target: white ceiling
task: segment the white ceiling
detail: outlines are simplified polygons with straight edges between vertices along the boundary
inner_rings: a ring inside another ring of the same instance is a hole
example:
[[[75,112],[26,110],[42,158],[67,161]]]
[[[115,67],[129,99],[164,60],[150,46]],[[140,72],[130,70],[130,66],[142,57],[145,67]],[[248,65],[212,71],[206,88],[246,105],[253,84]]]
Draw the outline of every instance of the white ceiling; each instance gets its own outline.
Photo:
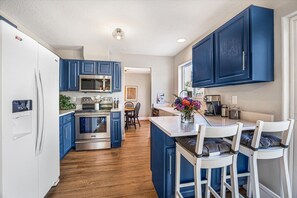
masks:
[[[0,0],[0,10],[7,15],[17,21],[35,34],[40,38],[55,48],[62,49],[67,49],[75,47],[88,46],[116,53],[141,54],[148,55],[173,56],[191,43],[209,29],[217,24],[223,19],[229,16],[228,13],[233,12],[251,3],[259,4],[273,8],[283,1],[275,0],[248,1],[250,0]],[[125,39],[120,41],[114,39],[111,34],[116,27],[122,28],[125,33]],[[181,43],[175,42],[179,38],[185,38],[187,42]]]

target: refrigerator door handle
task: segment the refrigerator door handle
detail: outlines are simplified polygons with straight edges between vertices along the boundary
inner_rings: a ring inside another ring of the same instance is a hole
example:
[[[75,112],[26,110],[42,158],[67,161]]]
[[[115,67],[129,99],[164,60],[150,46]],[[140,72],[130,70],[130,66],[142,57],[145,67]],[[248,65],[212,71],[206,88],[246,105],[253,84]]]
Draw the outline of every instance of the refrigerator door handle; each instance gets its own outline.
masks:
[[[42,110],[41,117],[42,115],[41,122],[42,120],[41,130],[39,148],[39,153],[41,153],[43,145],[44,131],[44,93],[42,81],[41,74],[39,70],[39,79],[41,87],[42,105],[41,103]]]
[[[40,102],[39,98],[40,96],[39,89],[40,91],[39,86],[37,72],[38,71],[34,70],[35,78],[36,89],[37,99],[37,112],[36,110],[37,114],[36,130],[36,135],[35,148],[35,152],[37,156],[38,152],[39,149],[38,148],[40,136],[39,129],[40,128],[39,119],[40,114],[39,111]]]

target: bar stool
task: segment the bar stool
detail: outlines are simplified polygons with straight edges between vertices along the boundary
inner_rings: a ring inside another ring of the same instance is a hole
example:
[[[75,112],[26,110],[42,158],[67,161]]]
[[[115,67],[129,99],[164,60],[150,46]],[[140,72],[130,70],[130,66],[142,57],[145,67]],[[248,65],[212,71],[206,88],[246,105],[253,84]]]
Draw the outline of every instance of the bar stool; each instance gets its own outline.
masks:
[[[184,137],[176,138],[176,178],[175,197],[183,197],[180,191],[180,186],[188,186],[192,183],[184,184],[180,184],[180,169],[181,155],[191,163],[194,167],[194,174],[195,196],[197,198],[202,198],[201,184],[206,183],[205,194],[206,198],[210,198],[210,194],[212,194],[216,197],[220,197],[216,191],[211,186],[211,168],[223,168],[221,184],[221,197],[225,198],[226,186],[232,193],[232,198],[239,198],[237,171],[237,158],[243,123],[237,123],[237,124],[223,127],[207,127],[201,124],[198,128],[198,133],[197,137]],[[231,187],[226,181],[226,167],[231,165],[230,171],[231,173]],[[207,178],[206,182],[201,180],[201,169],[207,169]],[[225,137],[233,137],[232,145],[229,144],[222,139]],[[206,148],[210,139],[211,143],[210,147]],[[213,152],[208,152],[210,148]]]
[[[293,129],[294,121],[295,120],[291,119],[287,121],[275,122],[265,122],[258,120],[256,126],[255,132],[243,132],[242,135],[240,145],[240,152],[245,155],[249,157],[250,178],[248,179],[248,183],[247,194],[250,198],[252,193],[254,198],[260,198],[260,193],[257,160],[259,159],[263,160],[268,159],[279,159],[281,167],[282,175],[282,181],[283,191],[286,192],[288,198],[292,198],[292,191],[290,181],[288,162],[288,148]],[[282,132],[282,136],[280,139],[276,136],[264,134],[266,132],[273,133],[278,132]],[[281,197],[276,194],[266,187],[263,187],[267,190],[275,197]]]

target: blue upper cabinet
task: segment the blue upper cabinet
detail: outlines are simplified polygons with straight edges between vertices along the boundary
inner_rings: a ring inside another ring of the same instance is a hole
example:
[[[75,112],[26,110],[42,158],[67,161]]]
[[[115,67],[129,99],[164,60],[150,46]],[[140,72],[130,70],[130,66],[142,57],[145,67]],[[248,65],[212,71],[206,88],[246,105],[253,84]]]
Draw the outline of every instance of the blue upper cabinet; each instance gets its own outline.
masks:
[[[96,62],[94,61],[82,61],[81,72],[82,75],[96,75],[97,71],[96,66]]]
[[[248,62],[249,52],[248,48],[249,34],[249,12],[250,11],[246,10],[235,17],[221,27],[215,31],[216,53],[216,59],[215,57],[216,65],[216,83],[234,82],[235,81],[249,79],[249,71]]]
[[[192,51],[193,61],[192,59],[193,69],[193,76],[192,83],[193,87],[200,87],[208,85],[212,85],[214,82],[214,70],[213,51],[214,53],[213,46],[213,33],[202,40],[194,46],[193,45]]]
[[[71,91],[78,91],[79,89],[79,77],[80,65],[80,61],[76,60],[69,60],[67,61],[68,77],[68,90]]]
[[[112,88],[113,92],[120,92],[121,90],[121,64],[118,62],[114,62],[113,65],[113,69],[112,82],[113,82],[112,84]]]
[[[112,92],[121,92],[121,83],[122,79],[121,68],[121,62],[103,61],[80,60],[66,60],[60,59],[60,84],[59,82],[60,91],[79,91],[79,75],[103,75],[112,76]]]
[[[97,62],[97,74],[100,75],[112,75],[112,62]]]
[[[67,91],[68,87],[68,75],[67,66],[66,63],[68,62],[62,59],[60,59],[59,72],[59,90],[62,91]]]
[[[211,62],[211,51],[209,47],[202,47],[207,41],[211,43],[209,36],[193,46],[193,87],[214,87],[250,83],[265,82],[274,81],[274,17],[273,10],[255,6],[251,6],[233,18],[214,32],[214,45],[212,52],[214,53],[213,60],[214,67],[209,66]],[[210,78],[212,77],[211,72],[213,75],[214,79]]]

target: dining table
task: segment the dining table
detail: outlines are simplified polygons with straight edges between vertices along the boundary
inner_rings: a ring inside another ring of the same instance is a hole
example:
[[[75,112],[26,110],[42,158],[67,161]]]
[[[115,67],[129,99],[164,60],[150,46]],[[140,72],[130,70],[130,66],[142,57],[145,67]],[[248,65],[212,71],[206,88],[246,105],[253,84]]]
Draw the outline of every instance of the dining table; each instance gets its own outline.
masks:
[[[135,111],[135,108],[133,107],[126,107],[124,108],[125,116],[125,128],[128,129],[129,114],[130,114]]]

